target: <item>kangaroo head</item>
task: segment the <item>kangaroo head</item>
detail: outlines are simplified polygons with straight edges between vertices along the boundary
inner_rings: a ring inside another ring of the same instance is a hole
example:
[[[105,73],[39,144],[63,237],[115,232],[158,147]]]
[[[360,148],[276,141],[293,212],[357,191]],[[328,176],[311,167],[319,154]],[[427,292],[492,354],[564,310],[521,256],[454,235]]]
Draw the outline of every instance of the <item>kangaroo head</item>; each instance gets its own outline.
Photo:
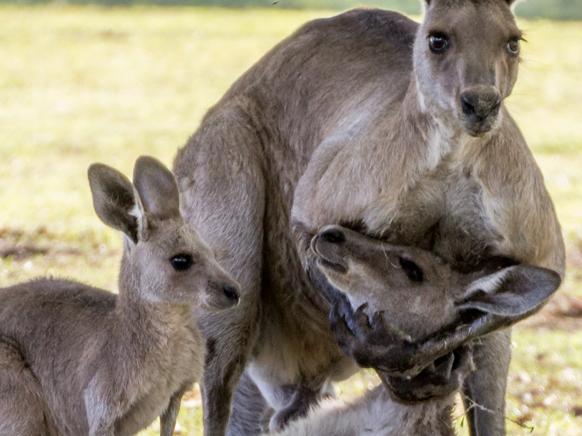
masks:
[[[431,336],[450,326],[482,321],[478,314],[484,314],[505,319],[507,325],[518,320],[540,308],[560,284],[560,277],[552,271],[541,268],[513,264],[509,267],[506,259],[496,258],[477,271],[465,274],[454,271],[436,256],[427,251],[411,247],[395,246],[338,226],[327,226],[312,239],[312,248],[316,255],[318,268],[332,287],[347,296],[354,309],[367,302],[370,311],[383,311],[387,320],[416,340]]]
[[[92,164],[88,173],[95,211],[104,223],[124,233],[125,240],[120,279],[120,293],[131,293],[144,301],[183,304],[194,304],[211,309],[223,309],[237,304],[239,299],[239,286],[218,264],[211,249],[203,242],[193,227],[184,221],[180,213],[180,200],[176,182],[171,172],[156,159],[143,156],[135,162],[133,185],[121,172],[102,164]]]
[[[420,338],[435,332],[455,320],[455,298],[460,297],[461,291],[457,285],[455,275],[451,269],[438,258],[423,250],[407,247],[390,245],[347,229],[336,226],[328,226],[321,230],[312,241],[312,248],[317,257],[317,266],[332,287],[346,295],[354,310],[366,303],[370,312],[384,311],[390,321],[413,338]]]
[[[424,109],[453,127],[472,136],[481,136],[499,126],[502,113],[500,109],[503,100],[510,95],[518,75],[521,33],[510,8],[514,0],[425,0],[425,16],[417,34],[414,49],[414,70],[421,103]]]

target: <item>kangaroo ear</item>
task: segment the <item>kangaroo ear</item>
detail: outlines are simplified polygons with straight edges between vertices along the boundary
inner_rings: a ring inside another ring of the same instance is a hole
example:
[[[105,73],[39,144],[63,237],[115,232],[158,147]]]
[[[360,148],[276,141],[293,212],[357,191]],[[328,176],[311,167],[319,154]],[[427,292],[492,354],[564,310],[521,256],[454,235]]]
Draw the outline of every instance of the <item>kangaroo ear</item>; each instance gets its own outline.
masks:
[[[153,157],[145,156],[141,156],[136,162],[134,169],[134,185],[137,191],[146,217],[160,220],[179,217],[179,191],[174,176],[163,164]]]
[[[137,242],[138,225],[136,217],[132,213],[136,205],[136,201],[132,184],[125,176],[116,170],[108,166],[101,164],[94,164],[89,167],[88,176],[93,199],[94,209],[101,220],[106,224],[126,234],[134,243]]]
[[[456,303],[457,307],[462,310],[467,309],[474,309],[504,318],[510,323],[515,322],[539,310],[561,284],[561,278],[556,272],[542,268],[522,265],[506,268],[473,281],[468,287],[462,300]]]
[[[437,335],[432,335],[417,343],[401,354],[408,360],[402,360],[401,367],[407,369],[408,373],[414,375],[434,360],[447,354],[471,340],[499,329],[508,327],[539,310],[560,285],[561,279],[557,273],[547,269],[523,265],[518,265],[505,268],[497,272],[486,275],[470,283],[466,290],[462,299],[454,304],[461,310],[472,310],[478,312],[468,318],[469,323],[456,324]]]

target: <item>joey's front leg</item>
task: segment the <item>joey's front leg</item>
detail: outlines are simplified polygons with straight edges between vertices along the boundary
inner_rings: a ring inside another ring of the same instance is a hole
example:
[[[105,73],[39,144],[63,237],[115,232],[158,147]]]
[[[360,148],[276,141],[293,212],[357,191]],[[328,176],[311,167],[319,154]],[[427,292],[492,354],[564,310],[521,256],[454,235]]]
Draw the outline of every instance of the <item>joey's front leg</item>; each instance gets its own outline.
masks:
[[[115,436],[115,421],[108,417],[96,418],[94,413],[88,410],[89,428],[88,436]]]
[[[183,388],[176,392],[171,398],[168,406],[160,418],[160,436],[172,436],[174,431],[181,404],[181,400],[187,388]]]
[[[100,409],[98,404],[94,403],[90,403],[86,402],[87,417],[89,428],[88,436],[115,436],[115,417],[112,413],[108,413],[104,407]]]
[[[121,402],[118,402],[118,409],[114,410],[111,406],[113,403],[103,392],[98,384],[98,377],[96,376],[89,384],[84,393],[84,400],[88,426],[89,427],[88,436],[115,436],[115,425],[116,419],[120,416]]]

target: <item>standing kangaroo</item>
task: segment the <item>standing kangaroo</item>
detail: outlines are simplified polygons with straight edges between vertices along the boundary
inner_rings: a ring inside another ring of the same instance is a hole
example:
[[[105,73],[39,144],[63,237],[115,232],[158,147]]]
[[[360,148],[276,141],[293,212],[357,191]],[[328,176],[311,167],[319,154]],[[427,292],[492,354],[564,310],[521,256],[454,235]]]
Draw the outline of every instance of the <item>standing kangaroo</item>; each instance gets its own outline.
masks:
[[[455,271],[429,252],[415,248],[394,246],[336,226],[330,226],[322,230],[312,241],[317,268],[332,291],[345,296],[335,308],[338,312],[336,330],[341,341],[351,342],[357,339],[345,321],[353,319],[364,329],[370,328],[369,317],[384,313],[384,332],[391,332],[380,339],[382,343],[392,346],[392,353],[385,358],[384,363],[393,366],[392,370],[383,371],[383,381],[390,389],[380,386],[350,404],[339,404],[335,401],[326,401],[304,418],[293,422],[277,436],[318,436],[322,435],[349,436],[367,435],[378,436],[454,435],[452,416],[454,405],[454,392],[460,388],[464,379],[474,369],[471,346],[452,347],[448,344],[438,344],[440,358],[430,367],[431,375],[454,382],[446,384],[447,390],[437,397],[424,401],[404,404],[393,399],[389,393],[403,383],[403,374],[397,370],[405,347],[423,341],[437,345],[436,339],[448,328],[476,327],[483,317],[501,314],[516,321],[538,310],[559,286],[561,280],[558,274],[550,270],[529,266],[498,269],[504,263],[502,259],[489,259],[474,272],[463,274]],[[516,292],[511,283],[526,280],[531,285]],[[482,278],[499,271],[499,278],[493,281]]]
[[[246,368],[235,398],[230,428],[232,434],[253,434],[260,431],[258,423],[264,401],[255,401],[258,392],[275,412],[270,428],[278,428],[307,409],[299,404],[317,400],[330,381],[347,377],[356,370],[352,360],[342,355],[326,320],[329,305],[311,283],[307,271],[311,263],[310,240],[325,224],[341,224],[399,245],[428,247],[456,269],[471,269],[490,256],[504,256],[564,274],[564,247],[559,224],[541,174],[521,133],[502,102],[511,93],[518,71],[521,33],[517,27],[508,0],[425,0],[425,17],[420,25],[397,13],[374,10],[355,10],[332,18],[313,21],[279,44],[236,82],[216,106],[207,113],[201,125],[176,158],[174,168],[184,200],[183,214],[212,246],[224,267],[241,283],[245,300],[233,315],[202,314],[200,319],[209,349],[203,387],[206,435],[222,435],[228,420],[231,396],[242,370]],[[488,335],[474,352],[480,368],[467,379],[463,388],[469,398],[485,407],[470,410],[469,419],[472,434],[503,435],[506,380],[510,357],[509,330]],[[371,354],[354,356],[362,366],[382,359]],[[496,318],[488,327],[492,330],[507,324]]]
[[[105,165],[95,164],[89,168],[89,178],[96,212],[103,222],[125,234],[125,245],[119,280],[119,296],[75,282],[49,279],[41,279],[0,290],[0,436],[58,435],[132,435],[145,427],[161,416],[161,435],[168,436],[173,433],[182,395],[201,376],[204,359],[204,343],[192,314],[194,304],[211,311],[229,308],[238,303],[239,287],[218,264],[209,248],[201,241],[194,229],[183,221],[179,211],[179,194],[173,174],[154,158],[142,157],[136,161],[133,186],[121,173]]]

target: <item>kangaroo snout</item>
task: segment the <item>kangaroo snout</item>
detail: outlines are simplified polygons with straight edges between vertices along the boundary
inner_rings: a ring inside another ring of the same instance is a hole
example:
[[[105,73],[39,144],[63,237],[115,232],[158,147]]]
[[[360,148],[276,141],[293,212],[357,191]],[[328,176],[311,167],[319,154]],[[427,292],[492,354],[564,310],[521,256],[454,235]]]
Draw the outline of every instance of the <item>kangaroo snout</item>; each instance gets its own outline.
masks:
[[[327,242],[334,244],[340,244],[345,242],[346,238],[345,233],[339,228],[334,226],[330,226],[323,229],[319,234],[322,239]]]
[[[207,295],[203,297],[203,305],[213,310],[225,310],[237,306],[240,300],[241,291],[239,285],[232,279],[226,276],[221,275],[216,277],[209,282],[208,291]]]
[[[237,287],[234,286],[230,284],[225,284],[222,288],[225,297],[235,305],[239,303],[240,297],[240,292]]]
[[[346,241],[346,235],[343,229],[338,226],[326,226],[320,230],[320,232],[311,240],[311,248],[316,255],[320,264],[326,267],[329,267],[340,272],[344,272],[347,270],[347,266],[343,252]]]
[[[476,86],[462,92],[460,96],[460,103],[466,126],[471,133],[475,135],[481,134],[491,130],[499,112],[501,104],[501,96],[495,87],[487,86]]]
[[[476,90],[466,91],[461,94],[461,102],[463,113],[468,116],[474,116],[478,118],[483,119],[495,114],[498,112],[500,106],[501,100],[499,93],[494,89],[487,89],[483,90]]]

